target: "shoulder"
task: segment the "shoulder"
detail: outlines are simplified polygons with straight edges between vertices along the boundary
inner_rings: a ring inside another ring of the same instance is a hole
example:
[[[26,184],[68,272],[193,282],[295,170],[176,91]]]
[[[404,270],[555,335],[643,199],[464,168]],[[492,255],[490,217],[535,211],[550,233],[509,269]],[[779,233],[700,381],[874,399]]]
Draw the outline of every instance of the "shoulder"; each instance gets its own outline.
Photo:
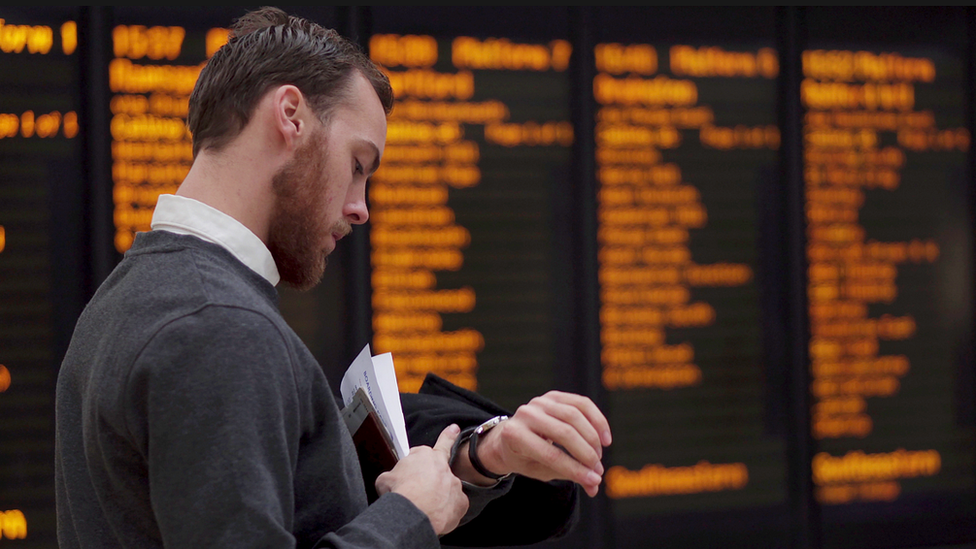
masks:
[[[291,374],[289,367],[295,363],[295,350],[289,334],[284,331],[277,318],[252,308],[236,305],[205,303],[197,308],[161,323],[146,339],[143,348],[139,350],[134,362],[134,369],[152,370],[156,375],[175,375],[191,379],[197,377],[219,380],[226,378],[259,378],[271,375]]]
[[[261,317],[280,332],[287,328],[277,309],[277,294],[273,286],[220,247],[193,237],[155,231],[140,234],[133,248],[98,291],[86,311],[86,329],[95,335],[111,337],[116,334],[138,345],[161,331],[170,333],[200,322],[236,316],[253,324]]]
[[[235,424],[233,418],[251,417],[255,413],[268,417],[293,418],[300,417],[306,389],[299,377],[303,375],[297,365],[294,347],[276,324],[260,313],[245,308],[208,304],[192,312],[170,320],[147,338],[126,372],[121,393],[121,409],[125,410],[127,430],[136,440],[146,442],[149,438],[144,429],[153,419],[168,418],[163,422],[169,425],[189,421],[195,424]]]
[[[273,285],[256,272],[249,268],[224,247],[190,235],[179,235],[162,230],[139,234],[133,246],[101,290],[118,295],[126,288],[134,286],[143,289],[150,284],[155,294],[161,290],[175,292],[179,299],[186,301],[192,296],[219,303],[253,303],[262,302],[274,304],[276,293]]]
[[[202,334],[211,334],[225,340],[252,330],[248,342],[273,335],[280,336],[289,329],[277,309],[275,290],[272,286],[241,264],[219,247],[194,238],[171,235],[167,238],[154,238],[133,249],[100,287],[80,318],[71,343],[77,352],[68,354],[93,367],[125,370],[142,351],[155,340],[182,340]]]

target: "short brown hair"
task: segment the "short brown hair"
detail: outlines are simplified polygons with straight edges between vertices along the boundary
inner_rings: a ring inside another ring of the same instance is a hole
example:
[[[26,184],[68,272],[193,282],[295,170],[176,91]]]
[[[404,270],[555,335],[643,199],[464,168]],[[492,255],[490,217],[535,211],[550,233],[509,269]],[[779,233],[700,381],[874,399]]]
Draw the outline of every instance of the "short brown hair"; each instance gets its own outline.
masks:
[[[388,115],[393,107],[393,93],[387,76],[379,70],[357,45],[332,30],[272,7],[264,7],[248,13],[234,22],[228,43],[217,51],[202,70],[189,100],[188,126],[193,138],[193,154],[204,148],[219,150],[236,137],[247,124],[258,102],[269,89],[275,86],[291,84],[299,88],[319,117],[325,120],[348,91],[349,77],[357,69],[372,85]]]

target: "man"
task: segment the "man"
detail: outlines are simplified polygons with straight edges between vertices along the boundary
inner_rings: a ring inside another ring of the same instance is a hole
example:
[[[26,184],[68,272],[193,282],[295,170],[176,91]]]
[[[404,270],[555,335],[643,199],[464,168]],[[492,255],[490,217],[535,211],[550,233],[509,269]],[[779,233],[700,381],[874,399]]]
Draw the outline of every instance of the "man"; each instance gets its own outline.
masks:
[[[151,232],[139,234],[125,258],[100,288],[80,318],[58,379],[56,472],[60,547],[436,547],[443,536],[487,507],[523,493],[546,504],[546,491],[518,490],[509,474],[533,482],[563,479],[577,483],[590,495],[596,495],[603,471],[600,458],[611,437],[606,419],[587,398],[553,391],[520,408],[511,419],[490,419],[477,434],[470,429],[496,412],[474,395],[441,383],[441,395],[456,397],[457,403],[442,406],[436,395],[417,396],[432,413],[410,412],[411,441],[429,440],[432,446],[418,446],[374,484],[380,498],[368,505],[356,452],[321,369],[278,312],[275,285],[279,280],[306,289],[318,282],[336,242],[369,217],[364,198],[366,180],[379,166],[393,96],[388,81],[355,47],[328,29],[265,7],[237,21],[230,40],[207,64],[190,99],[189,127],[194,137],[194,164],[176,196],[160,196]],[[458,421],[469,426],[460,440]]]

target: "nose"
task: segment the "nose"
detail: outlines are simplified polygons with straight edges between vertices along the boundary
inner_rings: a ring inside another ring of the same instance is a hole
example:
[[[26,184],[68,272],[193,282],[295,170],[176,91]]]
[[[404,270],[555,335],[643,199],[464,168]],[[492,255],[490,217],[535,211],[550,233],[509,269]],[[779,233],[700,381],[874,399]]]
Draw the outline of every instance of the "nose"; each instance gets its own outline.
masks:
[[[366,223],[369,216],[365,195],[365,187],[361,187],[358,192],[352,191],[345,204],[343,212],[344,217],[348,220],[350,224],[359,225]]]

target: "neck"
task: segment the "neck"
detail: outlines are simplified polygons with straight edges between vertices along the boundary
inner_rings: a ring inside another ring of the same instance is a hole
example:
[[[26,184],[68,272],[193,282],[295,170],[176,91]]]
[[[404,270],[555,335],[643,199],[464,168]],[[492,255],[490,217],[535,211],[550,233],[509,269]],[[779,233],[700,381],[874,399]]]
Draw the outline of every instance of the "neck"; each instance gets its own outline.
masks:
[[[274,172],[270,162],[260,162],[261,153],[246,144],[235,141],[220,152],[205,150],[199,152],[189,172],[176,194],[202,202],[236,219],[267,244],[270,216],[275,201],[271,188],[271,181]]]

